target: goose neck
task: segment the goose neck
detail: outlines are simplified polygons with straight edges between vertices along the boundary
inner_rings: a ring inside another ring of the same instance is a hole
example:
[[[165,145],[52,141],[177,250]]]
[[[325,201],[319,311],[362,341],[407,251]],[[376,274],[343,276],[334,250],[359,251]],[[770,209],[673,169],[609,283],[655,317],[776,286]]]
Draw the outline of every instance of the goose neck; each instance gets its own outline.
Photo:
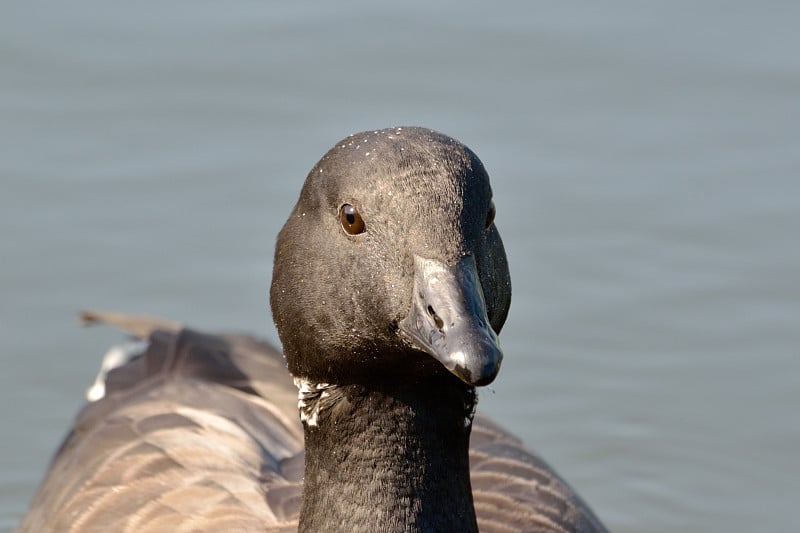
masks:
[[[304,488],[299,531],[477,531],[469,474],[468,450],[471,419],[475,404],[475,390],[448,375],[419,383],[385,386],[339,385],[300,383],[300,406],[305,432],[306,455]]]

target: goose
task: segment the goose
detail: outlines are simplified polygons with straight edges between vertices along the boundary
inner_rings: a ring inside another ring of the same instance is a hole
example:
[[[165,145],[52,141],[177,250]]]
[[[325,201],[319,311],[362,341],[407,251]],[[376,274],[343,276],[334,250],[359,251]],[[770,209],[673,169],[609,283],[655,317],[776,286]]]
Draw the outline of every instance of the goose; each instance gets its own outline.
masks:
[[[504,358],[498,339],[509,309],[511,289],[507,260],[497,227],[489,178],[479,158],[461,142],[435,131],[411,126],[355,134],[335,144],[310,171],[294,208],[277,239],[269,304],[284,351],[244,334],[200,332],[168,319],[87,310],[81,317],[86,324],[105,323],[123,330],[138,341],[105,365],[90,397],[55,455],[18,532],[163,531],[281,531],[332,532],[377,531],[600,532],[607,531],[591,509],[557,473],[513,435],[476,412],[476,388],[493,382]]]

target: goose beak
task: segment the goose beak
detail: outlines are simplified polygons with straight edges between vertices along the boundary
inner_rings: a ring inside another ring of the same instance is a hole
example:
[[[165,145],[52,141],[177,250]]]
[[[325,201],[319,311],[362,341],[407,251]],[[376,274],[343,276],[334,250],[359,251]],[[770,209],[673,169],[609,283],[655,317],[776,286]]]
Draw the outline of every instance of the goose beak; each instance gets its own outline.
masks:
[[[449,266],[439,261],[414,256],[414,287],[411,308],[407,317],[400,321],[399,330],[419,348],[434,357],[456,376],[469,385],[480,386],[490,384],[497,375],[503,356],[496,333],[492,329],[487,315],[484,297],[474,257],[467,255],[454,265]]]

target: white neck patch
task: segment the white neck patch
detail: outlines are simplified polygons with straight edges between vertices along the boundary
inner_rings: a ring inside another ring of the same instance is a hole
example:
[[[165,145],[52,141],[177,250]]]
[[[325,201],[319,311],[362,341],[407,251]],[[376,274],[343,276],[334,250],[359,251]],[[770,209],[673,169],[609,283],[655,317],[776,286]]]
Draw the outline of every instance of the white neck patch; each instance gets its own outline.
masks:
[[[319,413],[321,408],[321,401],[330,395],[329,388],[334,386],[327,383],[313,383],[306,379],[295,377],[293,380],[298,389],[298,408],[300,412],[300,420],[310,426],[317,426]]]

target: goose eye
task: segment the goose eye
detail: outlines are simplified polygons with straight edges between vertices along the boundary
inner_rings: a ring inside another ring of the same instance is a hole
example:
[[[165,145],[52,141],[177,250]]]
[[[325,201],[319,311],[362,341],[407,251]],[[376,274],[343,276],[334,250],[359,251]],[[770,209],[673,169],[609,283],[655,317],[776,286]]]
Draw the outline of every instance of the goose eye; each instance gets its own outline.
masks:
[[[350,204],[343,204],[340,208],[340,219],[342,227],[347,234],[352,235],[356,235],[365,232],[365,224],[363,219],[354,206]]]
[[[485,224],[485,228],[489,228],[494,221],[496,213],[495,205],[493,199],[490,203],[486,218]]]

